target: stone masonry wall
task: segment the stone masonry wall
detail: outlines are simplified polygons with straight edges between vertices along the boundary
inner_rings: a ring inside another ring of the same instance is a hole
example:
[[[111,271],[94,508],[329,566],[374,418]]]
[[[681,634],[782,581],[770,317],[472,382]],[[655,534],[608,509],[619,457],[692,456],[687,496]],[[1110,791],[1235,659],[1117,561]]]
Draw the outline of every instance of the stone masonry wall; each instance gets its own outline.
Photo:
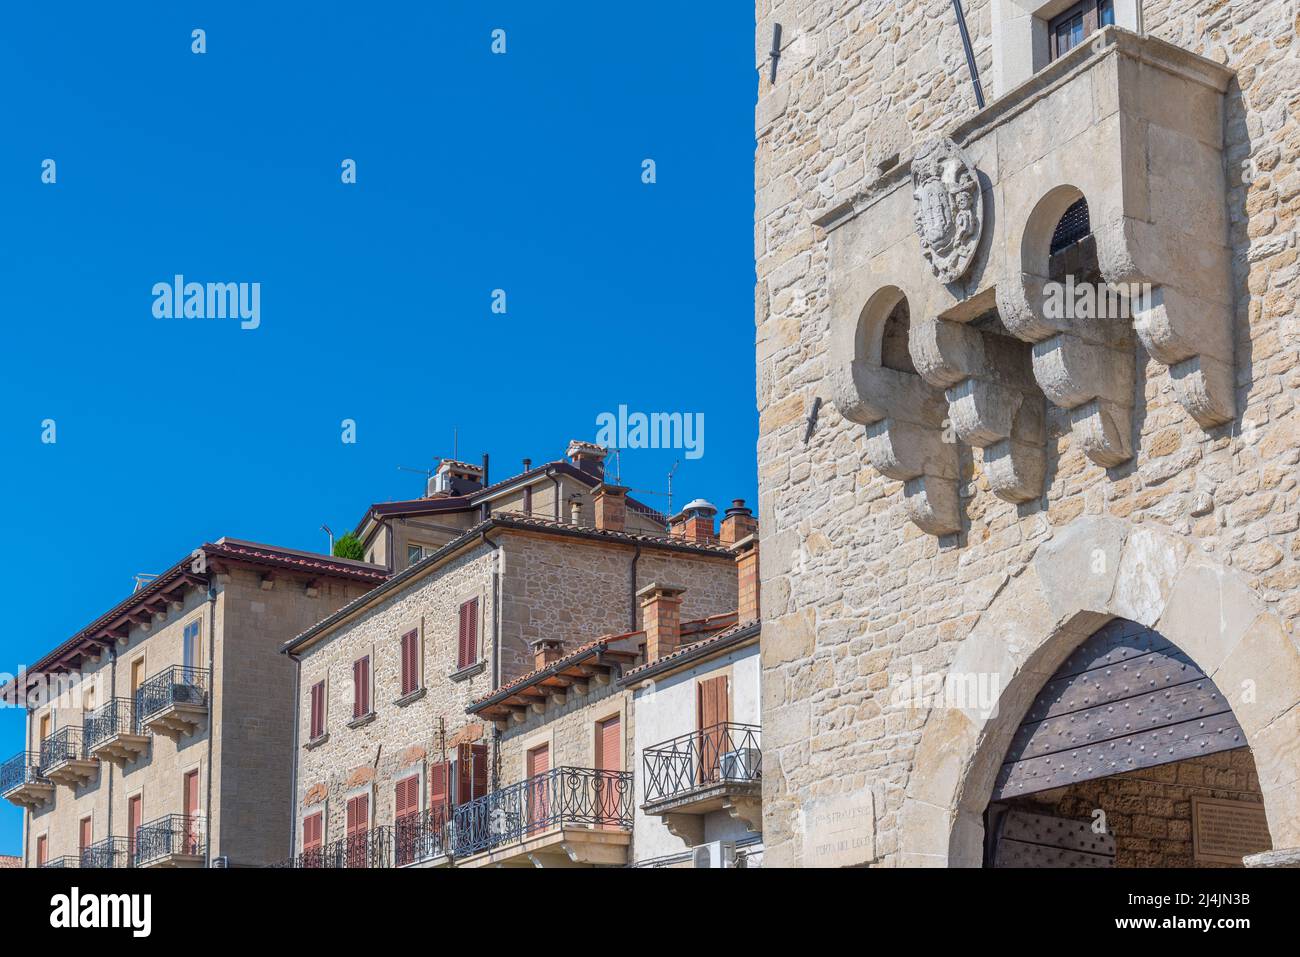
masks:
[[[800,863],[800,810],[809,798],[870,787],[875,792],[877,864],[898,864],[898,816],[926,712],[888,708],[890,674],[941,671],[999,588],[1064,527],[1080,515],[1106,515],[1166,527],[1242,573],[1294,636],[1300,613],[1300,444],[1296,221],[1300,205],[1300,126],[1295,99],[1296,47],[1271,38],[1289,29],[1275,0],[1145,0],[1146,32],[1226,64],[1238,77],[1227,93],[1226,142],[1235,315],[1237,417],[1231,424],[1203,432],[1177,404],[1167,368],[1137,348],[1137,454],[1126,464],[1106,470],[1086,460],[1059,414],[1048,420],[1046,494],[1019,507],[991,496],[978,459],[962,449],[962,534],[942,541],[922,533],[904,516],[900,483],[886,479],[865,463],[863,428],[846,421],[828,400],[828,237],[812,222],[838,198],[875,180],[878,164],[973,113],[976,107],[951,6],[947,0],[758,0],[755,57],[758,77],[755,238],[758,281],[755,298],[763,610],[764,834],[771,866]],[[978,68],[991,97],[991,0],[966,0]],[[784,27],[777,83],[769,85],[767,54],[774,22]],[[804,443],[805,422],[816,396],[824,400],[813,437]]]

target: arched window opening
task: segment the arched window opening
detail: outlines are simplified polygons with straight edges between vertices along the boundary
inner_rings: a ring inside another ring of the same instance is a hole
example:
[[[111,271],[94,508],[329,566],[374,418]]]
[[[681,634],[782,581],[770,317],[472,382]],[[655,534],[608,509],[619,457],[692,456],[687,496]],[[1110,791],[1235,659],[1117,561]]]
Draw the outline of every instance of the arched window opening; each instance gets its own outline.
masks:
[[[881,364],[884,368],[912,374],[918,374],[909,351],[910,319],[910,312],[906,298],[902,298],[886,318],[883,332],[881,350]]]

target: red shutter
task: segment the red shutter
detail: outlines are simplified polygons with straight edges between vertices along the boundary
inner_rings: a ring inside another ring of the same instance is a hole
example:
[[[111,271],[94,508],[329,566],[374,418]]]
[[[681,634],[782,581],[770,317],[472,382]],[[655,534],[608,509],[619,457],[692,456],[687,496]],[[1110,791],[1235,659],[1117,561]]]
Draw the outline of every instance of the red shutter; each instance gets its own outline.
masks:
[[[367,860],[366,847],[369,822],[369,795],[362,795],[349,800],[347,806],[347,863],[350,868],[365,867]]]
[[[323,681],[312,686],[311,693],[311,701],[310,736],[311,740],[315,740],[323,736],[324,732],[325,702],[325,685]]]
[[[476,798],[484,796],[487,792],[488,786],[488,777],[487,748],[486,744],[476,744],[471,746],[472,768],[472,796]]]
[[[417,773],[397,782],[395,789],[395,820],[399,822],[408,815],[417,814],[419,810],[419,777]]]
[[[543,777],[550,768],[549,761],[549,746],[543,745],[528,752],[526,770],[529,782],[527,793],[529,808],[528,819],[533,826],[538,826],[549,818],[550,795],[548,789],[549,778]]]
[[[598,770],[614,772],[618,772],[622,770],[620,731],[620,716],[614,716],[604,721],[598,723],[596,741],[596,766]]]
[[[419,685],[418,652],[418,631],[412,631],[402,636],[401,641],[402,695],[411,694],[417,690]]]
[[[477,662],[477,647],[478,599],[472,599],[460,605],[459,637],[458,644],[458,668],[465,668]]]
[[[473,770],[471,746],[467,744],[459,744],[457,748],[456,767],[456,804],[463,804],[472,800]]]
[[[323,842],[323,816],[322,812],[317,812],[303,819],[303,853],[310,853],[319,850]]]
[[[369,696],[369,657],[367,656],[354,662],[354,718],[360,718],[370,713]]]
[[[429,767],[429,800],[430,810],[436,825],[440,827],[445,823],[448,811],[449,798],[448,789],[448,763],[440,762]]]

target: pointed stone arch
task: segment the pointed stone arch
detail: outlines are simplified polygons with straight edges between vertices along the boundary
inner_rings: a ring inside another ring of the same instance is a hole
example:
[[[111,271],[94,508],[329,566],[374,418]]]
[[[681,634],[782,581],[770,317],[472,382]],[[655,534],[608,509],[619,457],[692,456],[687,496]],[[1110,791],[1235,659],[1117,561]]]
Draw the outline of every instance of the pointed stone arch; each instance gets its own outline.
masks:
[[[1300,846],[1300,649],[1281,623],[1250,588],[1244,577],[1175,534],[1106,517],[1091,517],[1077,521],[1040,548],[1028,567],[1006,582],[954,655],[949,675],[998,675],[1001,693],[992,712],[952,708],[931,710],[916,752],[900,819],[900,862],[905,866],[981,866],[983,855],[983,813],[1013,735],[1042,686],[1077,646],[1110,620],[1120,616],[1155,629],[1185,652],[1217,685],[1228,700],[1252,750],[1275,854]]]

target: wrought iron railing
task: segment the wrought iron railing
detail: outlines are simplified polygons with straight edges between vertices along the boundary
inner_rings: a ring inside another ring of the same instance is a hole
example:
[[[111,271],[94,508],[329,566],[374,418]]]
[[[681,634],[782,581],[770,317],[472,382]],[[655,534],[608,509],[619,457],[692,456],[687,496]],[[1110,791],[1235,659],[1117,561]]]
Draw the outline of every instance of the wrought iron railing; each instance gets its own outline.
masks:
[[[133,863],[132,844],[127,837],[109,837],[88,846],[81,853],[78,866],[82,868],[116,869],[132,867]]]
[[[335,841],[312,850],[306,851],[277,866],[301,869],[381,869],[392,867],[392,833],[388,826],[380,826]]]
[[[98,743],[118,734],[139,734],[139,723],[136,717],[136,707],[132,698],[114,698],[98,709],[87,714],[83,720],[84,737],[87,750],[93,749]]]
[[[48,782],[41,771],[40,756],[37,751],[24,751],[0,764],[0,794],[7,793],[22,785],[32,783],[46,784]]]
[[[56,765],[69,761],[88,759],[85,747],[83,729],[69,726],[59,729],[43,740],[40,747],[40,766],[42,770],[47,770]]]
[[[47,860],[44,863],[38,866],[43,869],[48,868],[54,869],[69,868],[79,868],[81,865],[81,858],[76,855],[64,855]]]
[[[644,749],[643,758],[646,804],[680,797],[701,789],[727,783],[743,784],[761,780],[760,726],[727,722],[717,724]]]
[[[142,683],[136,692],[136,715],[141,722],[174,704],[206,705],[208,699],[209,671],[203,668],[180,666],[170,666]]]
[[[134,862],[137,867],[171,856],[205,856],[207,847],[205,819],[198,815],[170,814],[142,825],[137,829],[134,844]]]
[[[569,767],[558,767],[510,786],[499,789],[456,808],[453,815],[452,844],[454,856],[462,857],[518,842],[554,828],[576,826],[615,829],[631,828],[633,815],[632,773]]]
[[[446,813],[439,809],[400,817],[394,825],[392,835],[394,863],[399,867],[433,859],[444,855],[450,852],[449,825]]]

